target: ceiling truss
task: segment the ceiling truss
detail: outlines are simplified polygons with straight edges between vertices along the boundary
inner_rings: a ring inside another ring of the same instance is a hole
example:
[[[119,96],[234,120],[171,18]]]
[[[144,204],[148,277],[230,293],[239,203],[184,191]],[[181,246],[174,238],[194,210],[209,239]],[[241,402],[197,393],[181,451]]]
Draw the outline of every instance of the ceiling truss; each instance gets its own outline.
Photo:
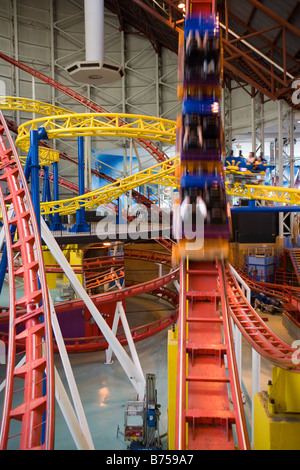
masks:
[[[218,0],[218,9],[220,16],[224,54],[224,80],[225,84],[232,80],[236,81],[242,87],[249,85],[265,95],[267,99],[275,100],[282,99],[295,109],[300,109],[300,103],[294,100],[296,78],[300,78],[300,47],[290,47],[300,42],[300,0],[288,0],[282,8],[282,16],[266,5],[267,1],[251,0],[246,0],[242,2],[248,7],[249,15],[236,13],[237,0]],[[114,0],[105,0],[105,5],[109,10],[118,15],[121,30],[126,30],[126,25],[132,26],[149,39],[157,54],[162,46],[166,47],[177,54],[178,48],[178,36],[184,25],[184,13],[178,6],[178,0],[125,0],[121,2]],[[261,24],[259,29],[254,25]]]

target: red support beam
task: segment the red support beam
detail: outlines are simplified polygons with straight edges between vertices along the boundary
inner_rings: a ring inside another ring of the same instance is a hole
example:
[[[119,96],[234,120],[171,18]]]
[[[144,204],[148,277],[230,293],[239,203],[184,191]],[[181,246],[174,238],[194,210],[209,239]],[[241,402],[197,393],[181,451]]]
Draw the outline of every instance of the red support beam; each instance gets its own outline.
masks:
[[[284,26],[293,34],[299,38],[300,38],[300,30],[294,26],[286,20],[268,8],[259,1],[257,0],[246,0],[247,2],[251,4],[258,9],[275,22]]]

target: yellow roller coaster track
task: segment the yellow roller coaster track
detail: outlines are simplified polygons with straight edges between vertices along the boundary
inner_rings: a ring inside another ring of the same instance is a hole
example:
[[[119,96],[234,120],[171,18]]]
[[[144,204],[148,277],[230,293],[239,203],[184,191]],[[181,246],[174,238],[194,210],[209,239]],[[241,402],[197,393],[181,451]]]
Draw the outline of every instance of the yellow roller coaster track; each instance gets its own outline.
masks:
[[[115,182],[91,192],[74,198],[50,202],[44,203],[41,204],[41,215],[59,213],[62,215],[74,213],[79,209],[83,207],[87,210],[91,210],[95,209],[101,205],[106,204],[116,199],[126,192],[139,186],[150,182],[155,184],[171,186],[175,186],[174,165],[179,164],[179,157],[174,157],[174,158],[159,164],[128,177]]]
[[[175,145],[176,135],[176,123],[170,120],[139,115],[116,113],[70,113],[58,116],[50,116],[46,118],[41,118],[29,121],[19,126],[19,130],[16,143],[21,149],[23,142],[29,141],[30,130],[42,127],[46,130],[49,139],[60,138],[84,136],[115,137],[138,138],[145,138],[163,142],[171,145]],[[124,117],[128,121],[124,124]]]
[[[161,141],[173,145],[176,137],[176,122],[169,120],[145,116],[104,113],[106,114],[86,113],[77,114],[56,106],[30,99],[9,97],[0,97],[0,105],[1,109],[18,110],[31,113],[38,113],[47,117],[31,120],[19,126],[16,143],[20,149],[27,153],[30,145],[30,130],[42,127],[46,130],[49,139],[84,136],[96,136],[131,137],[138,138],[142,136],[149,139]],[[87,210],[92,210],[102,204],[113,201],[126,192],[139,186],[148,183],[170,186],[175,185],[174,166],[179,163],[179,157],[171,159],[104,187],[84,195],[69,199],[41,204],[41,214],[50,214],[58,212],[62,214],[71,214],[83,207]],[[40,165],[48,165],[59,158],[58,152],[40,148]],[[126,124],[124,125],[124,117],[126,117]]]
[[[42,127],[46,130],[49,139],[60,138],[84,136],[114,137],[141,138],[163,142],[174,146],[176,138],[176,122],[171,120],[146,116],[132,114],[114,113],[77,113],[71,112],[63,108],[34,100],[22,98],[6,97],[0,97],[0,109],[19,110],[26,112],[39,114],[47,117],[31,120],[19,126],[18,136],[16,142],[17,146],[27,154],[30,146],[30,130]],[[40,148],[40,165],[47,165],[59,158],[59,154],[54,150],[49,150],[44,148]],[[126,123],[123,122],[126,117]]]
[[[232,184],[226,181],[226,193],[230,195],[253,200],[263,200],[282,204],[295,205],[300,205],[300,190],[293,188],[285,188],[273,186],[255,185],[243,185],[239,183]]]
[[[5,110],[21,111],[24,113],[37,114],[45,116],[52,116],[65,114],[69,113],[70,115],[72,112],[64,108],[56,106],[50,104],[35,100],[18,97],[4,96],[0,96],[0,109]],[[39,147],[39,158],[41,166],[46,166],[54,162],[59,161],[59,152],[54,149],[50,149]],[[30,143],[28,142],[23,142],[23,146],[22,150],[27,154],[24,156],[20,156],[21,162],[22,160],[23,164],[27,157],[28,152]]]
[[[30,130],[44,127],[49,139],[85,136],[141,138],[163,142],[174,146],[176,138],[176,122],[174,121],[146,116],[111,113],[100,114],[96,113],[75,113],[60,107],[34,100],[14,97],[0,97],[0,108],[42,115],[46,117],[28,121],[20,126],[16,143],[27,155],[30,143]],[[62,214],[71,214],[83,207],[87,210],[92,210],[102,204],[109,203],[128,191],[144,184],[149,183],[177,187],[174,171],[179,162],[179,156],[171,159],[104,187],[79,197],[41,204],[41,214],[52,214],[58,212]],[[239,183],[231,184],[226,182],[226,194],[249,199],[255,199],[291,205],[300,205],[300,190],[289,188],[285,188],[257,185],[243,185]],[[59,160],[59,153],[54,149],[39,148],[41,166],[49,164]],[[124,126],[124,118],[126,118],[126,123]]]

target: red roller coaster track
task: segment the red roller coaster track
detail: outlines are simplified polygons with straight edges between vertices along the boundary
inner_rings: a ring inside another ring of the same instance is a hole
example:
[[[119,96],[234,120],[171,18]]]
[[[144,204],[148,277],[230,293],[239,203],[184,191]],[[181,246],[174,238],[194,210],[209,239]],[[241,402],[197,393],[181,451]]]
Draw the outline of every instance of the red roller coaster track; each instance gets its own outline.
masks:
[[[0,192],[0,201],[6,238],[8,258],[9,286],[9,335],[7,365],[6,384],[1,427],[0,444],[0,449],[6,449],[10,438],[19,438],[20,449],[53,449],[54,419],[54,389],[53,366],[53,348],[48,293],[44,269],[41,242],[38,233],[38,227],[28,188],[19,158],[2,113],[0,113],[0,141],[1,181],[7,184],[9,191],[9,195],[4,197],[2,185]],[[18,368],[16,364],[16,343],[22,339],[25,343],[25,363]],[[16,276],[23,280],[24,295],[16,301],[15,282]],[[11,436],[11,423],[14,419],[21,422],[21,429],[17,435]],[[22,266],[14,266],[14,250],[21,251]],[[7,204],[13,205],[14,217],[9,220],[6,207]],[[17,239],[12,241],[10,231],[11,226],[16,226]],[[15,385],[16,379],[23,379],[23,386],[17,391]],[[17,315],[17,306],[23,309],[22,314]]]
[[[178,294],[174,291],[163,286],[161,287],[151,291],[150,294],[156,296],[160,299],[164,300],[169,303],[174,307],[174,311],[170,314],[153,322],[131,329],[131,334],[134,342],[142,341],[177,323]],[[99,336],[76,338],[64,338],[68,353],[78,353],[99,351],[107,349],[108,345],[104,335]],[[127,338],[124,331],[116,334],[117,338],[122,345],[127,345]],[[54,345],[54,351],[58,351],[56,345]]]
[[[239,450],[249,450],[250,446],[242,401],[240,385],[236,363],[226,289],[226,281],[224,263],[217,260],[217,262],[188,260],[183,254],[180,267],[180,287],[178,333],[178,353],[175,440],[175,450],[234,450],[237,442]],[[186,13],[188,17],[194,14],[206,16],[216,12],[216,2],[212,0],[188,0],[186,4]],[[226,368],[224,358],[226,354],[228,366]],[[235,440],[234,425],[236,433]]]
[[[227,302],[224,270],[221,263],[203,262],[191,262],[181,261],[180,297],[179,308],[179,325],[177,385],[176,437],[175,448],[179,450],[218,450],[233,450],[235,446],[233,427],[235,425],[239,449],[246,450],[250,448],[241,396],[239,381],[235,360],[229,312]],[[228,365],[228,376],[226,369],[223,356],[227,355]],[[231,406],[231,399],[233,404],[233,410]]]
[[[271,331],[252,307],[248,303],[245,296],[228,268],[226,272],[227,288],[227,293],[229,301],[229,306],[231,315],[243,335],[253,347],[263,356],[267,358],[273,363],[281,368],[300,372],[300,368],[292,361],[292,357],[295,350],[283,341]]]

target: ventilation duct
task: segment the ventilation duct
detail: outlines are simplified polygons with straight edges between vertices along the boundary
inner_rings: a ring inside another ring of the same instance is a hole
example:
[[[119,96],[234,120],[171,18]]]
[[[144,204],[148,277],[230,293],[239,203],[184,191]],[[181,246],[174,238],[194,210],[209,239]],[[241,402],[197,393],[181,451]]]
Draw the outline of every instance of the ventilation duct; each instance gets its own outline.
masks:
[[[87,84],[100,85],[111,83],[121,78],[124,74],[122,67],[118,65],[105,61],[104,54],[104,0],[85,0],[84,3],[85,29],[85,38],[86,60],[81,62],[76,62],[65,69],[76,81]]]

